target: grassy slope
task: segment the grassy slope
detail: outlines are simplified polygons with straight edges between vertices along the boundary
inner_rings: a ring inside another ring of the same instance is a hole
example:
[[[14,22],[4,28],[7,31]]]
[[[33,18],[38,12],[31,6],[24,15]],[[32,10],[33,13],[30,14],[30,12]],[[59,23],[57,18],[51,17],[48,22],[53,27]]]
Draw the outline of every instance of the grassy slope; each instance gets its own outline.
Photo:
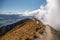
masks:
[[[30,40],[31,39],[32,40],[39,37],[35,36],[38,34],[40,34],[44,36],[43,32],[44,34],[45,30],[46,30],[47,30],[47,32],[48,32],[49,28],[48,30],[47,29],[44,29],[47,27],[42,23],[40,23],[42,22],[36,19],[31,19],[29,20],[28,20],[21,24],[16,26],[16,27],[11,30],[4,35],[2,36],[0,36],[0,40]],[[50,30],[51,32],[55,37],[56,39],[59,38],[60,38],[59,34],[60,36],[60,34],[54,30],[54,29],[49,26],[48,27],[52,29]],[[46,35],[45,37],[47,37]],[[56,36],[58,37],[56,38]],[[46,38],[44,39],[46,40]],[[52,39],[54,40],[54,38]],[[48,38],[47,40],[49,40]],[[56,34],[56,33],[57,33],[58,34]],[[49,35],[50,35],[50,34],[49,33]],[[40,37],[41,37],[41,36],[40,35]],[[1,37],[2,37],[2,38],[1,39]],[[43,38],[44,38],[44,37],[43,36]],[[39,39],[39,40],[40,40],[41,39]],[[46,34],[47,34],[47,33],[46,33]]]

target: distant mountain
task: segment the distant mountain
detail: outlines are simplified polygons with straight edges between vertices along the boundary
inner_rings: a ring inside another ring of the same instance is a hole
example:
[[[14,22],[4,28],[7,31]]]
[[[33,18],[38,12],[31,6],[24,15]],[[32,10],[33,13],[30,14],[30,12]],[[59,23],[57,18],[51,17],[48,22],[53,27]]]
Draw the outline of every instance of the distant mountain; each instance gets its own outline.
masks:
[[[21,14],[17,15],[19,14],[11,15],[0,14],[0,26],[11,24],[23,19],[28,18],[32,18],[32,16],[24,16]]]
[[[20,16],[23,16],[21,15],[10,15],[0,14],[0,18],[3,19],[16,19],[14,20],[19,19]]]
[[[60,40],[60,32],[58,31],[57,31],[50,26],[49,25],[45,25],[39,20],[35,18],[33,18],[29,19],[31,18],[27,19],[21,20],[13,24],[5,26],[6,27],[1,27],[0,30],[0,40]]]

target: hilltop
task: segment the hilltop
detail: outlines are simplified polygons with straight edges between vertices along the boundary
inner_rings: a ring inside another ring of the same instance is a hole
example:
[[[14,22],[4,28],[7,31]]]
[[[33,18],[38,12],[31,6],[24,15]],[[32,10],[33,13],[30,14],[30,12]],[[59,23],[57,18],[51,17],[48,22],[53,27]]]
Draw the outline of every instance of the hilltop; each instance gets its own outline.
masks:
[[[57,31],[50,26],[49,25],[45,25],[39,20],[35,18],[30,18],[32,19],[26,19],[22,20],[10,25],[8,25],[4,27],[0,28],[0,40],[60,40],[60,32]]]

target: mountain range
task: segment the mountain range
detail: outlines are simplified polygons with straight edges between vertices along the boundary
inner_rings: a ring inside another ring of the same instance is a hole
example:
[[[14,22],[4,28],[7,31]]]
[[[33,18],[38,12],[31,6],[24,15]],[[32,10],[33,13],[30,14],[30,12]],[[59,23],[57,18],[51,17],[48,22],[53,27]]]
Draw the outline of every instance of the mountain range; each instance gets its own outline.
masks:
[[[10,15],[5,14],[7,15],[4,14],[0,14],[0,26],[11,24],[21,20],[27,18],[32,18],[32,16],[24,16],[21,14],[17,15],[19,14],[14,15],[16,14]]]

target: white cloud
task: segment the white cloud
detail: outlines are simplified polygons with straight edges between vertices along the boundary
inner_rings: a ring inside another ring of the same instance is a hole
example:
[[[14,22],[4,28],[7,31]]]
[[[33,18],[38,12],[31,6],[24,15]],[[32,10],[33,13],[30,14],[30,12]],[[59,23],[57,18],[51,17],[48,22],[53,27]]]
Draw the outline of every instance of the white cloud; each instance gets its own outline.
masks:
[[[39,8],[38,10],[30,11],[25,11],[20,13],[24,15],[22,16],[34,16],[32,15],[37,14],[38,11],[39,13]]]
[[[57,30],[60,30],[60,0],[46,0],[47,2],[48,3],[44,6],[41,6],[38,12],[37,10],[29,12],[31,15],[36,14],[34,13],[38,14],[34,16],[43,22],[46,23],[50,25]],[[27,14],[28,14],[28,13],[27,12]]]
[[[60,0],[46,0],[47,2],[47,3],[44,7],[43,5],[39,7],[41,8],[33,11],[29,11],[19,12],[14,13],[16,14],[23,14],[23,16],[33,16],[37,18],[43,22],[44,23],[46,23],[50,25],[57,30],[60,30]],[[8,12],[7,14],[9,14]]]
[[[60,26],[60,7],[59,6],[60,6],[59,2],[60,3],[60,0],[47,0],[47,2],[48,4],[46,6],[48,10],[47,11],[48,12],[48,15],[46,16],[48,19],[47,19],[47,23],[53,26],[55,29],[59,30],[60,29],[60,27],[59,27]],[[59,25],[59,26],[58,26]]]
[[[46,0],[47,2],[48,3],[44,6],[39,7],[41,8],[39,12],[41,14],[39,15],[40,14],[37,15],[38,19],[42,20],[40,19],[43,18],[42,22],[43,21],[45,23],[49,24],[50,25],[57,30],[60,30],[60,0]]]

